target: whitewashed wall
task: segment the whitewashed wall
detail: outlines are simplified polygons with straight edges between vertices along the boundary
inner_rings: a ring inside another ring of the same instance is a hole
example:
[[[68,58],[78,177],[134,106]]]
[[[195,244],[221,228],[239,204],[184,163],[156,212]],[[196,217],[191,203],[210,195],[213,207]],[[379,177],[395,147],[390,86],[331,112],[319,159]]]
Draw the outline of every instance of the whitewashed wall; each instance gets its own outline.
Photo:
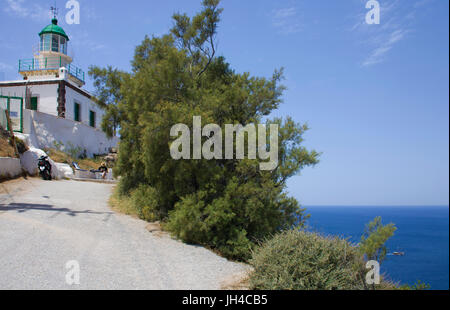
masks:
[[[111,147],[117,147],[119,140],[117,137],[108,139],[103,131],[91,127],[83,123],[75,122],[68,119],[59,118],[51,115],[24,109],[24,134],[28,135],[28,143],[32,146],[41,149],[50,148],[54,148],[55,143],[62,143],[66,149],[70,148],[70,144],[76,147],[80,147],[86,150],[87,156],[92,156],[95,154],[107,154]]]
[[[92,111],[96,113],[96,128],[101,128],[101,121],[105,112],[96,104],[90,99],[79,93],[71,88],[66,87],[66,119],[74,120],[74,106],[75,102],[79,103],[81,107],[80,114],[81,122],[89,126],[89,112]]]
[[[0,157],[0,179],[3,178],[13,178],[21,175],[22,173],[22,168],[20,159],[14,158],[6,158]]]
[[[67,86],[65,87],[66,93],[66,118],[70,120],[74,120],[74,104],[75,102],[79,103],[81,108],[80,111],[81,122],[89,126],[89,112],[92,111],[96,113],[96,128],[100,128],[104,112],[99,106],[89,98]],[[44,84],[42,85],[30,85],[28,87],[31,92],[33,97],[38,97],[38,111],[44,113],[56,116],[58,116],[57,108],[58,104],[57,100],[58,96],[58,84]],[[26,84],[19,86],[0,87],[0,95],[19,97],[23,98],[25,105]],[[66,79],[67,82],[75,86],[70,80]],[[54,79],[55,83],[62,79]]]

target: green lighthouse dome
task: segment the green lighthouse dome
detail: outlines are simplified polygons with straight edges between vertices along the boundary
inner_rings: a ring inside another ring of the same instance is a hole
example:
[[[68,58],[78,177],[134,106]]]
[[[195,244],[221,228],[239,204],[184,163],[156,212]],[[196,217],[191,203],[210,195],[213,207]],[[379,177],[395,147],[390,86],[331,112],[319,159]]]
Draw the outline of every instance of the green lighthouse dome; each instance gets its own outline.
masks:
[[[39,34],[39,36],[42,36],[44,34],[55,34],[59,35],[63,37],[68,41],[69,41],[69,38],[65,32],[61,27],[57,25],[58,23],[57,19],[55,18],[52,19],[52,24],[49,25],[44,28]]]

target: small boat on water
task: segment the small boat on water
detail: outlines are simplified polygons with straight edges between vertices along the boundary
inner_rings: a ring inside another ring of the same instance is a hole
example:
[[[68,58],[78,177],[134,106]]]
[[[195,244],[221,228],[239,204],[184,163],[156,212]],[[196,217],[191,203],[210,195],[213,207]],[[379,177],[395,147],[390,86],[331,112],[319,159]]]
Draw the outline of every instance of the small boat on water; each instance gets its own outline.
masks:
[[[405,252],[395,252],[391,253],[391,255],[396,256],[405,256]]]

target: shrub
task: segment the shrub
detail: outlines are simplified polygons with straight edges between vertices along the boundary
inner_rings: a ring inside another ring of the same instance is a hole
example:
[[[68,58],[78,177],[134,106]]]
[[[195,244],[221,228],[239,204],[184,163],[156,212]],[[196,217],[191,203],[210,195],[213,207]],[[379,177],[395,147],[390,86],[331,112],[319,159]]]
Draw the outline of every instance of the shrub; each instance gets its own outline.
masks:
[[[319,235],[298,230],[290,230],[278,234],[264,243],[254,251],[250,263],[254,267],[254,271],[250,276],[249,282],[252,289],[265,290],[340,290],[363,289],[363,278],[359,270],[363,263],[363,258],[358,249],[345,240],[335,237],[324,237]]]
[[[167,223],[166,228],[172,232],[182,240],[188,243],[205,242],[207,238],[206,225],[203,216],[203,211],[205,207],[205,203],[197,196],[202,196],[198,194],[196,195],[191,195],[182,199],[182,201],[176,204],[174,211],[170,212],[169,222]]]
[[[230,259],[246,261],[250,258],[252,249],[258,241],[263,239],[270,235],[274,234],[281,229],[287,229],[295,225],[302,226],[306,217],[295,199],[286,197],[279,189],[269,185],[260,186],[253,182],[243,183],[236,178],[232,178],[220,196],[212,195],[207,191],[199,191],[194,194],[185,196],[181,201],[175,204],[174,210],[169,212],[168,223],[165,227],[184,242],[201,244],[205,245]]]
[[[151,187],[142,185],[131,193],[131,204],[135,209],[139,218],[150,222],[154,222],[160,218],[159,211],[157,207],[158,205],[158,198],[156,190]]]
[[[238,225],[238,220],[236,215],[230,207],[232,205],[224,199],[218,199],[208,205],[205,204],[205,192],[200,192],[185,198],[175,206],[175,210],[170,212],[169,221],[165,227],[172,232],[183,241],[189,243],[198,243],[203,244],[219,252],[226,257],[237,260],[245,260],[249,258],[251,249],[253,245],[243,225]]]

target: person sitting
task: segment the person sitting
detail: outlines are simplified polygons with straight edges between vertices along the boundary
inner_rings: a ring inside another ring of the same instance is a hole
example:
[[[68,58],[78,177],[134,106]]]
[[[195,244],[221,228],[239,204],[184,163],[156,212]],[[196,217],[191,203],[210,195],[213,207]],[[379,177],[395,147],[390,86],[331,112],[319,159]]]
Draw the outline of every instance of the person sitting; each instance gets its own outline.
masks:
[[[102,163],[98,170],[100,172],[102,172],[102,179],[105,179],[107,174],[108,170],[107,166],[105,162],[102,162]]]

